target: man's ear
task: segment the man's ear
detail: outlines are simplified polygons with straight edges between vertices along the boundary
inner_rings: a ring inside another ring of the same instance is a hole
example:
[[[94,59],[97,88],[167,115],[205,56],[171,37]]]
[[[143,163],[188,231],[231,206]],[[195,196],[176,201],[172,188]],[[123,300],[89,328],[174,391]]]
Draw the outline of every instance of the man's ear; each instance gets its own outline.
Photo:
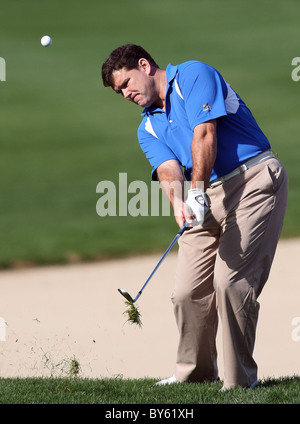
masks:
[[[148,60],[144,58],[140,58],[138,62],[139,68],[140,70],[145,72],[149,75],[151,72],[151,66]]]

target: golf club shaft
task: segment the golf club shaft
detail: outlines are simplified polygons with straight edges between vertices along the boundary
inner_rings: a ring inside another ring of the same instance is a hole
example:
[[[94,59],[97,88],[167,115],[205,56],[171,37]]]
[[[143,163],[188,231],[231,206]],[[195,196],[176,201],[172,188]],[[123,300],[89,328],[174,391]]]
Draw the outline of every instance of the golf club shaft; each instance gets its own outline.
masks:
[[[148,283],[153,276],[156,271],[163,261],[174,245],[183,233],[188,227],[186,221],[184,224],[177,233],[176,235],[163,255],[144,284],[140,290],[137,295],[133,300],[133,302],[137,302],[136,301],[140,296]]]

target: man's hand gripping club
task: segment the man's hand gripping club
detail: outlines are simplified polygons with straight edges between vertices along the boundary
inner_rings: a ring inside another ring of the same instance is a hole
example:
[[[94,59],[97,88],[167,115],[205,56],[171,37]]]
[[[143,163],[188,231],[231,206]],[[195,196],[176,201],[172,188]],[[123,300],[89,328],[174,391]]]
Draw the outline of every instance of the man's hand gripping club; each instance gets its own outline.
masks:
[[[187,223],[192,227],[199,225],[202,225],[204,221],[205,215],[209,208],[207,199],[205,193],[199,188],[193,188],[188,191],[188,195],[184,205],[184,213]]]

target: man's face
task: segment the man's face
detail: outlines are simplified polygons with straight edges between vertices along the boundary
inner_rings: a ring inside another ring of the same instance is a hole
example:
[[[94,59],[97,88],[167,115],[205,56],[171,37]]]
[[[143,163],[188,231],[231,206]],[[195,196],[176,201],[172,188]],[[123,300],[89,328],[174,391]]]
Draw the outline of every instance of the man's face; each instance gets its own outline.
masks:
[[[137,104],[142,107],[148,107],[154,104],[157,100],[158,96],[155,89],[154,81],[150,74],[151,72],[151,67],[147,61],[143,62],[142,63],[142,59],[139,64],[139,68],[137,69],[128,70],[124,68],[114,71],[112,75],[113,77],[113,88],[116,92],[121,94],[127,99]]]

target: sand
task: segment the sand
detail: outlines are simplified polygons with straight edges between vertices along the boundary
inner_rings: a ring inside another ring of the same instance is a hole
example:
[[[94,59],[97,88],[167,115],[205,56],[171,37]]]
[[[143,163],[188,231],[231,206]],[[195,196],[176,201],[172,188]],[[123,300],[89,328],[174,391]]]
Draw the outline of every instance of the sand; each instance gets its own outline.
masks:
[[[116,291],[120,287],[126,289],[132,296],[136,295],[160,258],[160,255],[88,264],[79,264],[4,271],[0,271],[0,377],[52,376],[59,377],[76,373],[76,365],[80,365],[80,376],[95,378],[120,378],[167,377],[173,375],[177,344],[177,331],[170,299],[176,260],[176,251],[171,251],[137,302],[142,316],[143,326],[139,328],[126,322],[124,298]],[[300,284],[296,265],[300,251],[300,239],[280,240],[269,280],[259,299],[261,307],[254,355],[259,367],[259,379],[300,374]],[[221,325],[218,334],[219,375],[223,378]]]

